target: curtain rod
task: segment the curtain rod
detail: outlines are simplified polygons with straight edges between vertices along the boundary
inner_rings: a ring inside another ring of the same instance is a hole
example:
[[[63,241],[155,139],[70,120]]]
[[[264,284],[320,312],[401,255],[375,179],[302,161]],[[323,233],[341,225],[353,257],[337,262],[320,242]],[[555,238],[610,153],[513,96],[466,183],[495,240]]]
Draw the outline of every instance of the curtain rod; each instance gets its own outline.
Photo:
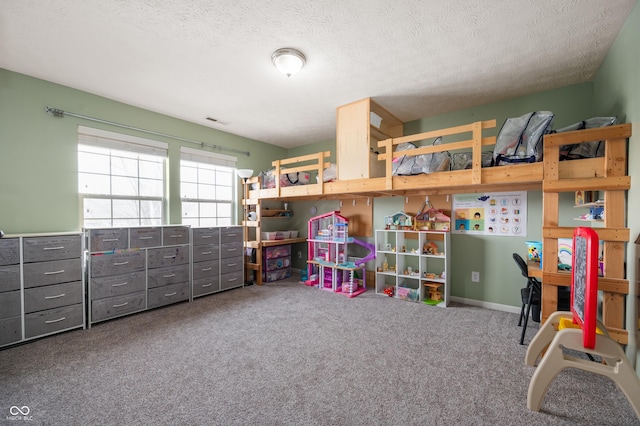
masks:
[[[171,135],[154,131],[144,129],[128,125],[110,121],[88,116],[66,111],[56,108],[45,106],[44,111],[56,117],[61,118],[66,115],[87,120],[101,123],[115,126],[154,135],[173,139],[209,147],[215,149],[239,153],[250,157],[250,151],[243,151],[218,145],[203,142]]]

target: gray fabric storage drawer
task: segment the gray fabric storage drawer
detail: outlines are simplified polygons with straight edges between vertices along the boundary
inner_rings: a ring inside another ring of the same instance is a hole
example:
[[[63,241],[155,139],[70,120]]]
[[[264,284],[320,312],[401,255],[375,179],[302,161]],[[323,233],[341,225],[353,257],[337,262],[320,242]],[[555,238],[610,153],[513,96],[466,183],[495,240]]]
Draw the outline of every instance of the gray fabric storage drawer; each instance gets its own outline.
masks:
[[[243,250],[242,249],[243,245],[242,241],[239,242],[225,243],[221,245],[220,256],[222,259],[226,258],[239,256],[241,259]]]
[[[81,248],[82,240],[80,235],[68,235],[64,236],[36,237],[23,238],[23,258],[24,262],[33,262],[48,261],[62,259],[81,258]]]
[[[39,311],[80,303],[83,301],[83,289],[81,281],[30,288],[25,289],[24,294],[24,301],[25,313],[29,313]]]
[[[8,265],[17,264],[20,262],[19,245],[19,238],[9,238],[7,239],[0,239],[0,265]]]
[[[138,248],[155,247],[161,245],[162,235],[161,228],[157,227],[145,227],[143,228],[134,228],[130,229],[129,244],[129,248]]]
[[[21,316],[18,316],[9,318],[0,319],[0,346],[18,342],[18,341],[22,340],[22,325]]]
[[[198,245],[214,243],[218,244],[219,240],[219,228],[192,228],[193,235],[193,239],[192,243],[194,246]]]
[[[189,298],[189,282],[184,282],[156,288],[152,288],[148,290],[148,308],[150,309],[190,299]]]
[[[93,301],[91,310],[92,316],[91,321],[94,322],[105,320],[111,318],[132,313],[146,309],[146,291],[142,291],[125,295]]]
[[[185,281],[189,281],[189,265],[185,264],[185,265],[172,266],[163,268],[149,269],[148,272],[148,286],[149,288],[167,285]]]
[[[243,271],[243,260],[240,256],[236,258],[228,258],[220,260],[220,273],[224,274],[237,271]]]
[[[94,252],[109,251],[127,249],[128,247],[128,228],[109,228],[107,229],[93,229],[89,230],[90,235],[88,248],[90,252]]]
[[[230,273],[221,275],[220,282],[220,286],[221,290],[230,289],[230,288],[239,287],[244,285],[243,278],[243,271],[238,271]]]
[[[6,266],[0,266],[0,292],[15,290],[20,289],[20,270],[19,265],[10,265]]]
[[[21,316],[21,299],[20,290],[16,290],[14,291],[0,293],[0,319],[4,319],[15,316]]]
[[[78,281],[82,279],[82,262],[80,258],[72,259],[44,262],[30,263],[23,265],[24,281],[24,287],[26,288],[65,282]]]
[[[167,246],[172,245],[185,244],[189,244],[189,227],[181,226],[172,226],[168,227],[162,227],[163,237],[163,241],[162,245]]]
[[[141,250],[128,250],[119,252],[113,254],[109,253],[95,255],[91,255],[90,259],[91,263],[91,277],[97,277],[121,274],[132,272],[145,270],[145,252]]]
[[[220,247],[218,243],[213,243],[211,244],[201,245],[193,247],[193,261],[198,262],[210,260],[218,260],[219,256]]]
[[[215,276],[207,277],[198,279],[193,281],[193,297],[195,297],[219,291],[220,290],[219,279],[217,273]]]
[[[168,247],[148,250],[148,268],[154,268],[185,264],[189,264],[189,246],[177,246],[173,247]]]
[[[25,337],[30,338],[55,332],[76,327],[80,327],[84,326],[83,307],[82,303],[79,304],[32,313],[25,315]]]
[[[243,231],[242,227],[230,227],[226,228],[220,228],[220,242],[223,243],[234,242],[238,242],[242,243],[243,239]]]
[[[209,277],[213,275],[217,276],[219,272],[219,260],[212,260],[214,261],[199,262],[193,264],[193,272],[192,281],[200,278]]]
[[[112,276],[93,278],[91,282],[90,295],[92,300],[93,300],[136,292],[145,290],[146,282],[146,275],[144,270],[137,272]]]

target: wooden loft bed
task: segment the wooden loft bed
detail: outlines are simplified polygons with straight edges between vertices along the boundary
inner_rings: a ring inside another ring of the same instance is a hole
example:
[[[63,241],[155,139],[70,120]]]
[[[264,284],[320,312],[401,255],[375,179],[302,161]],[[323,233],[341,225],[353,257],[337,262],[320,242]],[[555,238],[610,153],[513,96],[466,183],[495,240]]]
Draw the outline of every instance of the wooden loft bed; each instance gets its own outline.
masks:
[[[384,162],[384,175],[323,182],[323,175],[330,152],[326,152],[273,161],[276,176],[274,188],[260,189],[261,182],[259,176],[248,179],[256,188],[249,190],[245,205],[259,206],[262,200],[307,200],[394,196],[431,195],[524,190],[541,190],[543,194],[543,258],[550,259],[557,258],[557,238],[572,238],[573,227],[558,227],[559,193],[586,190],[604,191],[605,215],[604,228],[597,228],[600,239],[604,241],[604,276],[599,278],[599,287],[603,294],[603,321],[613,338],[622,344],[628,344],[628,333],[625,327],[625,304],[635,303],[625,299],[629,292],[629,283],[625,276],[625,249],[630,237],[630,231],[625,226],[626,203],[625,196],[630,186],[630,178],[627,174],[627,140],[631,135],[631,124],[545,135],[543,147],[543,162],[482,168],[481,163],[482,150],[495,144],[497,137],[483,137],[482,131],[496,127],[496,120],[490,120],[407,136],[393,137],[378,141],[378,161]],[[436,152],[463,150],[472,152],[472,169],[439,172],[426,175],[392,176],[392,160],[403,155],[411,156]],[[542,311],[543,319],[547,318],[557,305],[557,286],[569,286],[570,274],[558,271],[555,262],[544,262]],[[605,140],[605,156],[601,157],[559,162],[559,152],[561,145]],[[442,136],[463,136],[461,141],[419,148],[398,153],[393,150],[400,143],[417,141]],[[317,183],[286,187],[280,185],[280,175],[303,171],[311,173],[312,178],[318,176]],[[246,247],[262,248],[259,234],[257,240],[245,242]],[[259,270],[259,264],[253,268]]]
[[[325,159],[331,155],[329,151],[297,157],[273,161],[275,180],[275,187],[266,189],[251,189],[248,194],[250,199],[263,199],[294,200],[337,199],[346,197],[374,197],[398,195],[430,195],[512,190],[542,190],[543,162],[486,168],[481,168],[481,157],[483,149],[495,145],[496,136],[482,137],[482,130],[496,128],[496,120],[489,120],[433,131],[383,140],[378,143],[378,149],[384,151],[377,155],[379,161],[384,162],[384,175],[327,182],[323,182],[324,170],[328,165]],[[392,161],[401,156],[413,156],[444,151],[466,151],[472,153],[472,169],[458,170],[408,176],[392,176]],[[441,136],[455,136],[464,138],[468,133],[472,136],[461,141],[432,146],[422,147],[408,151],[394,152],[394,148],[401,143],[414,142]],[[280,175],[297,172],[309,172],[313,179],[318,175],[318,182],[305,185],[291,186],[281,186]],[[262,185],[259,176],[248,180],[258,188]]]

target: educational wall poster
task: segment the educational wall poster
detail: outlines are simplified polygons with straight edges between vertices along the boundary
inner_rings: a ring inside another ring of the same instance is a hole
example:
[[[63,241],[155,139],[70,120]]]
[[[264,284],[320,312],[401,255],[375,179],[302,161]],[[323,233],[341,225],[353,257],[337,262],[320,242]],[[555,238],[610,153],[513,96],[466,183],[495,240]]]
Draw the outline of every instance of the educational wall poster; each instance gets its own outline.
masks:
[[[527,224],[527,191],[522,191],[510,192],[483,193],[471,194],[461,194],[453,196],[452,215],[453,226],[451,232],[481,235],[512,236],[526,236]]]

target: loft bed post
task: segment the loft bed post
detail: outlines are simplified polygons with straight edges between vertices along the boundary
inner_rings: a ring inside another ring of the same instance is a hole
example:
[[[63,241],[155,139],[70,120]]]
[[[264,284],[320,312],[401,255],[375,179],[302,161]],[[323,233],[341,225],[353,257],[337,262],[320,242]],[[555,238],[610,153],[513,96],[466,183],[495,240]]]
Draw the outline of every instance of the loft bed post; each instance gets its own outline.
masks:
[[[474,122],[472,125],[472,142],[473,140],[472,149],[472,184],[481,184],[481,171],[482,163],[481,165],[482,145],[482,122]]]

